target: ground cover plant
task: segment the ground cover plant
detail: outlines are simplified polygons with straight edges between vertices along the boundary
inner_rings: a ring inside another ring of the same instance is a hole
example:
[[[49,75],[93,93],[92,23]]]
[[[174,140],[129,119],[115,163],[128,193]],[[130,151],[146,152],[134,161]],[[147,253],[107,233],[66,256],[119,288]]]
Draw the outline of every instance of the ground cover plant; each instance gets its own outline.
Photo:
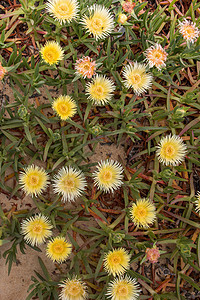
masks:
[[[2,87],[0,94],[0,194],[15,199],[11,208],[0,207],[0,251],[7,264],[9,274],[20,252],[25,254],[29,247],[34,253],[40,253],[40,246],[45,245],[46,256],[55,267],[56,272],[50,273],[42,258],[38,258],[41,270],[31,274],[32,281],[27,288],[29,294],[26,299],[52,299],[71,300],[94,299],[130,300],[139,299],[200,299],[200,218],[200,164],[199,160],[200,84],[200,3],[196,1],[135,1],[33,0],[2,0],[0,4],[0,76]],[[116,155],[102,151],[98,154],[98,148],[111,145],[124,150]],[[33,205],[21,210],[18,203],[26,194],[33,198]],[[13,90],[13,100],[6,93],[7,85]]]

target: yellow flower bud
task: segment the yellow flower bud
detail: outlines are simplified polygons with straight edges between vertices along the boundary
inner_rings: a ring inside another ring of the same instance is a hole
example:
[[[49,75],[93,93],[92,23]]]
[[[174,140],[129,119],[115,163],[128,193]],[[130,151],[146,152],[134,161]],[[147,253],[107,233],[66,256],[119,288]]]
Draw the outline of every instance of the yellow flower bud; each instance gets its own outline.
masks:
[[[118,18],[118,22],[122,24],[124,24],[127,20],[127,16],[124,14],[119,14]]]

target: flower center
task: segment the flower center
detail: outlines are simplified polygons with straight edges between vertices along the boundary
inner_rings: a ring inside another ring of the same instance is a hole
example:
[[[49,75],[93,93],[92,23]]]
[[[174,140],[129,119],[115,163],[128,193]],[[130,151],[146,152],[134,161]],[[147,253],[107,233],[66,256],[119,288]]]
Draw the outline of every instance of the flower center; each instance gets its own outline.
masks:
[[[125,286],[121,286],[118,288],[118,292],[119,296],[128,296],[128,288]]]
[[[65,16],[68,12],[69,10],[67,5],[63,3],[59,5],[57,9],[57,13],[61,15],[61,16]]]
[[[136,84],[140,83],[141,81],[141,76],[138,74],[133,74],[131,78],[133,83]]]
[[[69,179],[65,179],[64,182],[64,186],[67,188],[71,189],[75,187],[75,183],[72,179],[68,178]]]
[[[80,294],[80,290],[79,286],[75,283],[72,283],[69,287],[69,294],[72,296],[76,296]]]
[[[34,175],[31,175],[29,179],[29,184],[33,186],[37,186],[39,182],[39,180],[38,176]]]
[[[85,62],[83,65],[83,69],[86,71],[90,70],[90,63],[89,62]]]
[[[97,96],[97,97],[101,97],[103,94],[103,88],[101,86],[97,86],[99,87],[96,87],[95,92]]]
[[[58,110],[65,114],[68,113],[69,110],[67,106],[61,103],[61,104],[58,105]]]
[[[33,232],[37,234],[41,233],[42,231],[42,226],[38,224],[39,225],[35,225],[33,229]]]
[[[169,145],[170,146],[167,146],[165,150],[167,155],[170,156],[172,156],[174,153],[174,148],[173,147]]]
[[[119,264],[121,261],[120,257],[115,255],[115,256],[112,257],[112,263],[115,264]]]
[[[156,52],[154,57],[156,58],[154,59],[160,59],[162,57],[161,53],[157,52]]]
[[[194,34],[194,28],[189,26],[185,28],[185,32],[187,36],[193,36]]]
[[[91,24],[91,28],[92,26],[93,30],[96,30],[94,31],[102,29],[103,31],[103,24],[102,20],[97,18],[93,18]]]
[[[104,175],[102,176],[105,181],[110,181],[112,178],[112,173],[110,171],[106,171],[102,174]]]
[[[139,208],[137,212],[137,213],[140,218],[144,218],[146,215],[146,210],[143,208]]]
[[[61,254],[62,253],[64,249],[63,245],[59,244],[57,244],[53,246],[53,251],[57,254]]]

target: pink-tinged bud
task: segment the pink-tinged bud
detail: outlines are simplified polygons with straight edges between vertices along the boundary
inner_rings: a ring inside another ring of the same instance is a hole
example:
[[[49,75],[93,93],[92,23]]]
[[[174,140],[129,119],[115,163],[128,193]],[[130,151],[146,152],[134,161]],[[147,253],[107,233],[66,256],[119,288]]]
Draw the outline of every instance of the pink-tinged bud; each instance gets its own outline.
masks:
[[[3,79],[6,72],[7,72],[5,68],[1,65],[1,61],[0,64],[0,80],[2,80]]]
[[[127,20],[127,16],[124,14],[119,14],[118,18],[118,22],[122,24],[124,24]]]
[[[159,256],[160,258],[160,253],[158,248],[156,247],[152,247],[154,248],[147,248],[146,251],[146,257],[148,261],[149,259],[149,262],[154,263],[158,262]]]
[[[135,7],[135,3],[132,3],[132,1],[125,1],[122,3],[122,7],[125,12],[131,13],[132,12],[134,7]]]

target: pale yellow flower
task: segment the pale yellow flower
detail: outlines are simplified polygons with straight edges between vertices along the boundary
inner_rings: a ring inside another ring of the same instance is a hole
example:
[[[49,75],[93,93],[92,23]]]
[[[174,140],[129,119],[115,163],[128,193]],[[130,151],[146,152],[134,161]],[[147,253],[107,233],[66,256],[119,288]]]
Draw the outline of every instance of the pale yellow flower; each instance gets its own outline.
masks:
[[[77,110],[77,106],[75,101],[69,96],[68,96],[62,95],[64,96],[60,96],[56,99],[54,101],[52,104],[52,107],[57,114],[60,118],[62,120],[67,120],[68,118],[72,118],[75,114]]]
[[[124,85],[128,88],[132,87],[135,94],[139,95],[143,93],[152,86],[152,79],[153,79],[151,74],[146,72],[146,66],[143,64],[142,64],[135,62],[134,65],[130,64],[125,67],[123,73],[124,78],[125,76]]]
[[[146,228],[155,221],[156,217],[156,209],[154,204],[148,199],[142,198],[144,199],[140,199],[136,200],[136,203],[133,203],[131,208],[130,209],[130,213],[131,219],[136,226],[139,227],[141,226],[142,227]]]
[[[53,187],[55,192],[61,194],[62,196],[62,200],[65,201],[73,201],[81,195],[85,189],[86,185],[86,181],[84,176],[82,172],[80,170],[76,170],[70,166],[68,167],[64,167],[59,170],[57,175],[56,176],[55,174]]]
[[[90,99],[94,104],[99,105],[103,105],[109,102],[111,99],[113,95],[113,92],[115,88],[113,81],[112,81],[104,76],[100,75],[96,75],[96,77],[90,82],[86,85],[86,94],[88,95],[88,99]]]
[[[78,2],[75,0],[48,0],[47,5],[47,10],[53,18],[54,18],[62,24],[63,23],[70,22],[77,17],[77,15],[79,7]]]
[[[48,181],[49,177],[45,170],[44,169],[37,166],[31,165],[24,169],[24,172],[21,172],[19,176],[19,182],[22,186],[23,191],[28,195],[34,195],[36,196],[41,194],[46,188],[48,184]]]
[[[95,75],[96,66],[96,62],[91,60],[93,59],[88,56],[85,57],[85,56],[80,59],[77,60],[75,65],[76,73],[76,74],[80,75],[84,78],[86,78],[86,77],[90,79],[94,75]]]
[[[62,60],[64,56],[64,52],[58,43],[54,41],[49,41],[41,48],[40,52],[43,60],[50,65],[56,64],[61,60]]]
[[[110,275],[112,274],[113,276],[120,275],[124,274],[129,267],[130,263],[130,256],[127,251],[123,248],[118,248],[120,249],[114,249],[105,254],[104,261],[104,267],[107,273]]]
[[[108,288],[107,293],[108,298],[111,298],[111,300],[134,300],[138,299],[139,295],[141,291],[137,282],[135,278],[132,278],[126,275],[125,277],[121,276],[117,278],[116,278],[111,282],[108,284]]]
[[[64,262],[68,257],[71,253],[72,249],[72,245],[66,241],[64,237],[55,237],[55,238],[48,242],[47,246],[46,253],[49,258],[55,262],[56,261],[60,263]]]
[[[123,184],[122,180],[123,176],[122,174],[123,172],[123,168],[120,163],[117,162],[112,160],[108,160],[104,161],[98,162],[97,171],[94,172],[93,176],[94,180],[94,184],[101,190],[105,192],[112,192],[117,189]]]
[[[62,288],[59,298],[61,300],[83,300],[87,298],[86,286],[85,283],[76,277],[72,278],[74,279],[68,279],[66,280],[61,284],[58,285]]]
[[[186,154],[187,148],[183,141],[179,136],[173,135],[174,136],[169,135],[167,136],[162,138],[159,143],[157,147],[156,155],[158,156],[159,161],[166,165],[171,165],[176,166],[180,164],[183,161]]]
[[[197,192],[196,201],[194,202],[196,207],[195,209],[197,213],[200,213],[200,192]]]
[[[119,14],[118,19],[118,23],[124,24],[127,20],[128,19],[126,15],[124,14]]]
[[[111,14],[108,9],[101,5],[95,4],[89,8],[89,17],[85,15],[84,15],[81,22],[88,32],[93,35],[96,40],[105,38],[113,31],[114,27],[114,20]]]
[[[50,237],[52,234],[51,230],[53,226],[51,224],[49,220],[46,216],[39,214],[29,218],[23,221],[21,226],[22,232],[23,236],[24,234],[24,239],[25,239],[27,243],[31,244],[32,246],[39,245],[43,243],[44,243],[45,239]]]
[[[199,37],[200,33],[199,29],[198,29],[194,23],[190,21],[185,19],[183,22],[179,22],[179,30],[185,40],[189,42],[194,43],[197,38]]]
[[[147,49],[145,53],[146,57],[146,59],[148,62],[150,68],[152,68],[154,66],[161,70],[161,68],[165,67],[166,65],[165,63],[167,59],[167,55],[168,55],[166,51],[164,50],[160,44],[156,44],[155,46],[152,46]]]

